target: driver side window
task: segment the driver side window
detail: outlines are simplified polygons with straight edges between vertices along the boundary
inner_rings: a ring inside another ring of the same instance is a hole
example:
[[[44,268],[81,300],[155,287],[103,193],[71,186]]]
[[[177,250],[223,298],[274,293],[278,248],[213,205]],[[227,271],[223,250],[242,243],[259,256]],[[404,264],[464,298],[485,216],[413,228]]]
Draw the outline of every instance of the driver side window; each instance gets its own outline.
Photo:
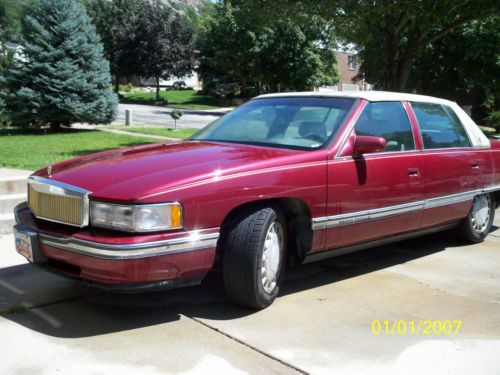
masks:
[[[372,136],[385,138],[388,145],[386,152],[398,152],[415,150],[415,144],[411,125],[401,102],[371,102],[366,105],[357,122],[354,129],[357,135],[364,136]]]

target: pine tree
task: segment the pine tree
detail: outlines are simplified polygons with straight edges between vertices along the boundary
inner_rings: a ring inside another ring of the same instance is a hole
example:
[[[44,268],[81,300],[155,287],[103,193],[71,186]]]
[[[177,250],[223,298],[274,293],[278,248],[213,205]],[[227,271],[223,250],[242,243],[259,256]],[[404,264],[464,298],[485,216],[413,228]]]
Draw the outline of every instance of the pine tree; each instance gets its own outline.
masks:
[[[34,127],[49,126],[55,129],[78,122],[94,124],[111,122],[116,116],[118,101],[116,95],[110,92],[109,87],[111,80],[108,61],[103,58],[103,46],[83,6],[76,0],[40,0],[26,18],[24,31],[24,59],[17,61],[7,74],[5,82],[9,92],[4,99],[13,125]]]

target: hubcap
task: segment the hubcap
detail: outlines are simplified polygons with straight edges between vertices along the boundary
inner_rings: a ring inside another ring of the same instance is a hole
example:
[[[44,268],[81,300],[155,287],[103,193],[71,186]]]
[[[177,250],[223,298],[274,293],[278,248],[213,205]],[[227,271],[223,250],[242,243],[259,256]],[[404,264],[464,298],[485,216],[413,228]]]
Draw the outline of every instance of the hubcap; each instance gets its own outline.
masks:
[[[491,197],[487,194],[483,194],[474,197],[473,205],[470,216],[470,221],[473,229],[478,233],[484,233],[488,226],[490,220],[491,210]]]
[[[275,288],[277,284],[277,280],[280,267],[282,250],[283,250],[283,228],[279,222],[273,222],[267,232],[265,239],[261,263],[261,280],[263,288],[266,293],[271,293]]]

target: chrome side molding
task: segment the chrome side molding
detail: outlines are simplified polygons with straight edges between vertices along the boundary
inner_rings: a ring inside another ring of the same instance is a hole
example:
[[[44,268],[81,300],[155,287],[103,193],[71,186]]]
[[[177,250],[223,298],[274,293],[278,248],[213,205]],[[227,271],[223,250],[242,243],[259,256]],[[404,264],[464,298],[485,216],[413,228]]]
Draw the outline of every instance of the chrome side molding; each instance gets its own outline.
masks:
[[[313,218],[312,221],[312,230],[318,230],[355,224],[369,221],[397,216],[409,213],[468,201],[472,201],[475,195],[500,190],[500,185],[482,189],[424,200],[398,205],[369,210],[361,211],[345,214]]]

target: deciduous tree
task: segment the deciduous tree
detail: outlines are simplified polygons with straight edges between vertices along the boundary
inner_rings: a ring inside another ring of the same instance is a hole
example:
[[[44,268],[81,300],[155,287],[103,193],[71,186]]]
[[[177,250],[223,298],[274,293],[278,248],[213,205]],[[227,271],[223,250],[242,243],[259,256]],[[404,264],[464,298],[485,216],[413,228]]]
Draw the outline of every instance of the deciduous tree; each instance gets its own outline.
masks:
[[[437,42],[453,31],[461,28],[473,21],[483,19],[494,13],[498,14],[500,3],[494,0],[379,0],[339,0],[324,2],[305,0],[305,4],[312,13],[316,12],[334,21],[338,33],[343,35],[345,41],[355,43],[360,51],[360,56],[363,62],[362,71],[367,81],[375,84],[378,88],[396,91],[404,91],[408,89],[408,82],[415,61],[424,48]]]
[[[331,26],[318,15],[310,15],[301,11],[302,7],[300,2],[286,2],[274,7],[272,2],[251,0],[247,1],[231,0],[217,5],[215,14],[205,20],[204,33],[200,43],[201,55],[200,72],[204,81],[217,80],[221,82],[240,82],[242,96],[247,96],[247,84],[260,82],[271,91],[284,90],[297,90],[336,83],[338,79],[334,49],[335,44]]]
[[[133,37],[132,32],[134,26],[143,13],[148,4],[148,0],[83,0],[84,3],[101,39],[104,46],[105,57],[109,60],[111,71],[114,77],[114,88],[116,93],[118,93],[120,80],[123,76],[127,76],[133,73],[130,57],[126,46],[130,43],[130,39]]]
[[[140,76],[154,79],[156,84],[156,100],[160,102],[160,79],[168,80],[175,77],[179,78],[189,74],[193,71],[194,31],[190,24],[183,21],[182,17],[171,8],[158,1],[149,4],[143,11],[131,30],[131,37],[126,48],[128,56],[132,58],[130,65]]]

